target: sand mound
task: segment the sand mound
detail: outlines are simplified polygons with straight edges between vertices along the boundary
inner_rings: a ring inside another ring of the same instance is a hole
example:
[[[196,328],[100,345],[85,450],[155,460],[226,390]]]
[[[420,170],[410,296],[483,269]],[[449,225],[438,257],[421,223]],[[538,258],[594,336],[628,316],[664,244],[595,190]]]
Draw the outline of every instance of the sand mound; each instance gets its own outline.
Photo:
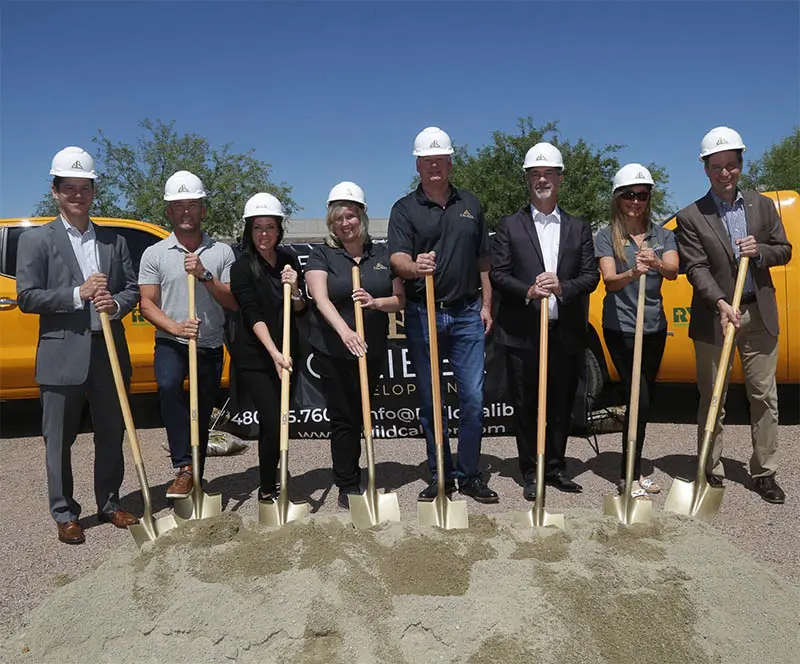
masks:
[[[486,663],[718,662],[797,661],[799,591],[699,522],[676,516],[661,516],[650,525],[627,528],[592,511],[569,512],[567,530],[543,535],[513,527],[508,517],[471,516],[469,530],[447,532],[404,522],[360,532],[334,518],[317,518],[278,529],[264,529],[229,512],[210,520],[190,523],[137,552],[131,542],[94,572],[64,586],[28,616],[26,627],[2,645],[2,662],[231,663],[449,662]]]

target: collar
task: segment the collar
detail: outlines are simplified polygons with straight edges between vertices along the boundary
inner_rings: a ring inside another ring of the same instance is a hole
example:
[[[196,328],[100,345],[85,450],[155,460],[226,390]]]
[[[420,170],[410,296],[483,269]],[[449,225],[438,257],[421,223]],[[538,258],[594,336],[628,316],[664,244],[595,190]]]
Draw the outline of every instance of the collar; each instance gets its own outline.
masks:
[[[718,196],[713,190],[708,190],[717,208],[717,210],[721,212],[726,209],[735,209],[739,205],[744,204],[744,198],[742,192],[737,187],[737,192],[732,205],[729,205]]]
[[[95,226],[90,218],[88,225],[87,231],[83,234],[74,226],[67,221],[63,216],[59,215],[59,219],[60,218],[68,234],[76,235],[79,237],[86,237],[90,239],[96,235],[95,230]]]
[[[374,243],[369,235],[362,249],[361,261],[362,263],[371,256],[374,248]],[[354,258],[346,249],[343,245],[339,246],[333,247],[334,251],[335,251],[348,259],[355,262]]]
[[[439,207],[439,205],[427,197],[420,182],[415,191],[415,195],[418,202],[422,204]],[[450,192],[447,203],[447,207],[453,202],[461,199],[458,189],[451,184],[449,184]]]
[[[531,203],[530,205],[530,209],[533,220],[537,222],[537,215],[541,214],[547,217],[546,221],[540,222],[545,224],[553,222],[554,223],[560,224],[561,220],[561,213],[560,209],[558,205],[554,208],[553,212],[548,215],[545,215],[541,212]]]
[[[192,253],[178,241],[174,232],[172,232],[166,239],[169,249],[177,248],[186,253]],[[204,231],[202,231],[202,236],[200,244],[198,247],[198,252],[201,248],[208,249],[216,242]]]

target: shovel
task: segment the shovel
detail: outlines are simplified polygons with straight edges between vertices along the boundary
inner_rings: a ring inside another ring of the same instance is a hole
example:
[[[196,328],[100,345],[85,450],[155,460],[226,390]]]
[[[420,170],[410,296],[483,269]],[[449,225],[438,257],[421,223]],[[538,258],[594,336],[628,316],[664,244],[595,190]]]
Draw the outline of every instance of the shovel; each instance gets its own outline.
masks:
[[[174,511],[181,519],[200,519],[209,518],[221,514],[222,508],[221,494],[206,494],[202,487],[199,433],[198,406],[197,344],[196,337],[189,340],[189,377],[190,399],[190,437],[192,457],[193,491],[191,497],[176,499],[174,503]],[[188,273],[189,315],[193,320],[196,316],[195,297],[196,278]]]
[[[635,461],[641,374],[644,318],[646,282],[647,274],[642,274],[639,278],[639,284],[633,358],[630,404],[628,410],[627,453],[624,491],[619,495],[606,495],[604,499],[604,514],[616,517],[626,525],[651,522],[653,514],[652,503],[648,500],[639,500],[631,497]]]
[[[468,528],[468,519],[466,501],[452,501],[446,494],[445,488],[444,465],[442,403],[440,381],[440,376],[433,275],[425,275],[426,298],[430,351],[429,355],[432,385],[432,407],[434,422],[434,434],[436,454],[438,491],[435,499],[431,502],[418,501],[418,521],[421,526],[436,526],[446,529]]]
[[[699,453],[695,482],[680,478],[674,480],[665,502],[665,510],[697,517],[702,520],[711,521],[719,510],[724,493],[724,487],[711,487],[707,481],[706,467],[711,447],[711,442],[720,405],[720,401],[730,367],[730,361],[736,329],[730,322],[726,329],[702,441]],[[743,290],[749,263],[749,257],[741,257],[739,264],[732,305],[733,310],[739,310]]]
[[[299,520],[307,515],[309,506],[305,503],[293,503],[289,501],[288,490],[288,453],[290,396],[289,392],[290,384],[290,371],[284,368],[281,373],[280,434],[280,490],[278,498],[273,501],[259,501],[259,524],[270,526],[281,526],[291,521]],[[290,346],[291,284],[283,283],[283,330],[282,353],[285,359],[290,356]]]
[[[400,509],[396,493],[383,494],[378,492],[375,485],[375,469],[370,398],[366,355],[358,357],[363,425],[368,471],[368,484],[365,493],[360,495],[349,494],[350,515],[354,525],[360,529],[367,529],[382,522],[400,521]],[[365,341],[363,313],[360,303],[354,303],[356,333]],[[353,266],[352,271],[353,290],[360,288],[361,284],[359,266]]]
[[[152,505],[148,481],[146,475],[145,469],[129,403],[128,395],[124,383],[108,314],[104,312],[98,312],[111,367],[129,442],[133,456],[136,470],[141,489],[144,506],[144,512],[138,523],[127,527],[138,547],[142,546],[146,541],[153,541],[161,535],[176,527],[178,523],[173,515],[154,518],[152,514]]]
[[[564,514],[552,514],[545,511],[545,451],[548,361],[549,327],[549,302],[547,298],[541,298],[540,303],[539,375],[538,387],[536,489],[535,504],[528,512],[516,512],[513,517],[515,522],[523,526],[540,528],[545,527],[555,527],[564,530]]]

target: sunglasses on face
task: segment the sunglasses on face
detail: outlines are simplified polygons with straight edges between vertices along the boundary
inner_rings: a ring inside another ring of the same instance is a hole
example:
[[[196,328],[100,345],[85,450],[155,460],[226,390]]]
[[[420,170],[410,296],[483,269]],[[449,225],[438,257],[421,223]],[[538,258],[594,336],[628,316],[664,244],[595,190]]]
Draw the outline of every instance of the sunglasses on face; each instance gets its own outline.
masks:
[[[631,201],[648,202],[650,195],[650,191],[641,191],[637,192],[629,190],[620,194],[620,198],[627,201]]]

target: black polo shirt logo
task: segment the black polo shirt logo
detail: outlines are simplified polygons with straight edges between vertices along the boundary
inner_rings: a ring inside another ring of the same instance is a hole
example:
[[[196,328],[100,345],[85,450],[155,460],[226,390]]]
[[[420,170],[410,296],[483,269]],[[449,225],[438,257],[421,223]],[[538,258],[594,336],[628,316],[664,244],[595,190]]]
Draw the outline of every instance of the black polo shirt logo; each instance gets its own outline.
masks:
[[[389,268],[388,267],[380,262],[377,262],[374,267],[374,270],[386,270]]]
[[[465,209],[460,215],[460,217],[462,217],[470,219],[474,219],[474,217],[471,212],[467,209]]]

